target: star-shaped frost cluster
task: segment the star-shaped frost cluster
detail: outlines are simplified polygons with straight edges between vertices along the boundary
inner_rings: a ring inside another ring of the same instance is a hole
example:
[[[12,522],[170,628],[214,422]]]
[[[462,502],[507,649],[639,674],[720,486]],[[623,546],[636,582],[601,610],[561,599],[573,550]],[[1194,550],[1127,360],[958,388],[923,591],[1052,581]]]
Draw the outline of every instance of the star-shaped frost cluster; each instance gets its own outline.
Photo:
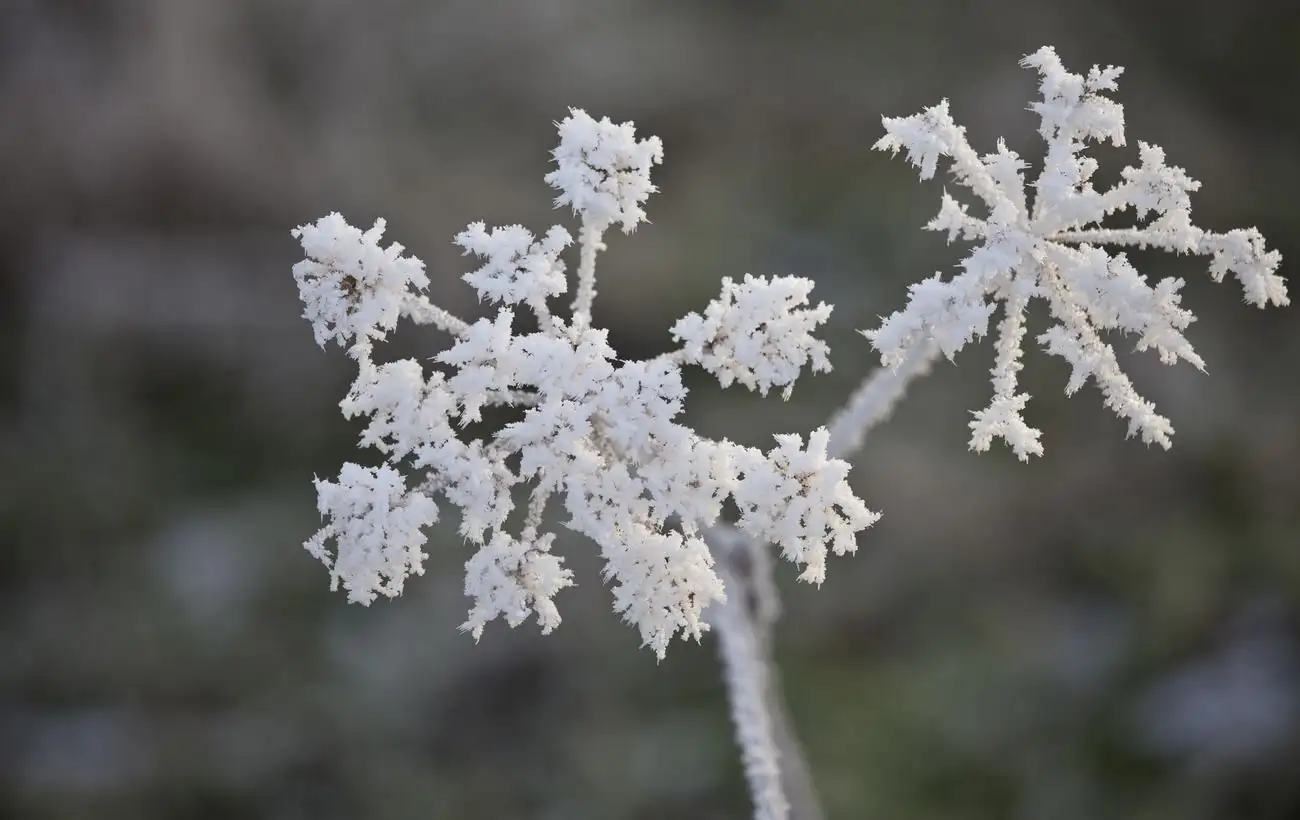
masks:
[[[1039,433],[1022,416],[1029,395],[1017,392],[1027,305],[1035,298],[1047,301],[1053,325],[1037,337],[1047,352],[1064,358],[1073,369],[1065,391],[1071,395],[1091,378],[1100,388],[1107,407],[1129,422],[1129,435],[1140,435],[1144,442],[1170,447],[1173,426],[1134,388],[1102,333],[1115,330],[1137,336],[1137,350],[1155,349],[1164,364],[1184,360],[1203,370],[1204,364],[1183,334],[1195,316],[1180,304],[1180,278],[1149,283],[1124,256],[1104,246],[1160,249],[1210,257],[1210,275],[1218,282],[1231,272],[1240,282],[1247,302],[1259,307],[1288,304],[1285,280],[1276,274],[1281,254],[1268,250],[1255,228],[1218,233],[1202,230],[1191,222],[1190,194],[1200,187],[1182,168],[1168,165],[1162,148],[1139,142],[1139,166],[1123,168],[1118,184],[1100,191],[1090,183],[1099,163],[1082,153],[1090,141],[1125,145],[1123,107],[1108,97],[1123,69],[1093,67],[1086,76],[1067,72],[1052,48],[1044,47],[1021,62],[1039,73],[1041,98],[1030,107],[1040,118],[1046,154],[1041,171],[1031,183],[1026,181],[1027,164],[1000,140],[996,152],[979,157],[951,117],[946,100],[912,117],[882,119],[887,133],[874,147],[906,154],[924,180],[934,176],[941,158],[949,158],[952,176],[985,206],[988,215],[979,218],[945,191],[939,214],[925,227],[977,245],[950,280],[936,275],[911,286],[908,304],[866,334],[887,366],[897,367],[917,345],[933,343],[950,358],[976,337],[985,335],[999,302],[1005,313],[999,325],[992,401],[971,420],[971,449],[986,451],[994,438],[1003,438],[1022,461],[1042,453]],[[1132,208],[1138,224],[1122,229],[1103,227],[1103,220]]]

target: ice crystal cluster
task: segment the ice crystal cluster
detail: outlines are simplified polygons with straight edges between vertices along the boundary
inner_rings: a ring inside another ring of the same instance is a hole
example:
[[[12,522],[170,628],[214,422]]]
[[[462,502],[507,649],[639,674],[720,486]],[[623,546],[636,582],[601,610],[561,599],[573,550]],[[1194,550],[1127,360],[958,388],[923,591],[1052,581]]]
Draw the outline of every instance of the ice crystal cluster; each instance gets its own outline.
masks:
[[[827,348],[810,333],[828,318],[830,306],[808,304],[812,282],[796,277],[747,277],[740,284],[724,279],[720,297],[671,329],[682,348],[646,361],[622,361],[591,321],[595,261],[604,231],[617,223],[627,233],[644,221],[652,166],[663,159],[658,139],[637,139],[633,128],[573,110],[558,126],[557,169],[545,178],[581,219],[576,294],[567,319],[553,313],[551,302],[570,290],[563,253],[574,241],[564,227],[551,227],[540,239],[519,225],[489,229],[481,222],[470,224],[454,241],[480,265],[462,277],[496,313],[468,324],[429,302],[425,267],[396,244],[382,247],[383,221],[364,233],[334,213],[294,230],[306,255],[293,272],[318,344],[340,344],[358,364],[359,374],[341,405],[345,416],[368,418],[360,443],[380,451],[386,462],[374,468],[347,463],[336,480],[316,480],[324,527],[305,544],[355,603],[401,594],[406,577],[423,572],[425,529],[439,518],[438,495],[460,511],[460,533],[476,550],[466,564],[465,591],[473,603],[463,627],[476,637],[497,617],[514,626],[534,616],[545,633],[561,622],[554,596],[574,581],[554,549],[557,534],[542,531],[547,503],[562,506],[567,527],[598,544],[617,611],[638,628],[643,642],[661,657],[673,635],[698,638],[707,627],[701,612],[725,593],[702,531],[718,523],[729,500],[740,531],[773,544],[815,584],[825,579],[827,553],[853,553],[856,534],[878,518],[849,489],[847,462],[827,456],[827,431],[778,436],[770,451],[704,438],[677,421],[686,396],[681,367],[697,364],[721,380],[764,393],[775,386],[787,394],[801,369],[828,370]],[[378,362],[375,349],[403,317],[446,330],[452,342],[426,366],[413,359]],[[490,406],[515,407],[516,419],[476,438],[467,428]],[[519,311],[531,311],[536,330],[520,331]]]
[[[1029,395],[1017,391],[1028,304],[1036,298],[1047,302],[1053,324],[1036,338],[1047,352],[1064,358],[1073,370],[1065,391],[1071,395],[1091,378],[1100,389],[1107,407],[1129,422],[1129,434],[1169,448],[1173,431],[1170,422],[1136,392],[1102,333],[1111,330],[1136,335],[1136,350],[1154,349],[1166,365],[1182,359],[1203,370],[1203,363],[1183,334],[1195,316],[1180,304],[1180,278],[1149,283],[1124,256],[1105,247],[1153,248],[1210,257],[1210,275],[1219,282],[1230,272],[1240,281],[1247,302],[1259,307],[1288,304],[1285,281],[1276,274],[1281,254],[1267,250],[1257,229],[1208,232],[1191,224],[1190,194],[1200,187],[1181,167],[1168,165],[1161,147],[1139,142],[1139,167],[1124,167],[1117,185],[1098,191],[1090,182],[1099,164],[1082,153],[1090,141],[1125,145],[1123,107],[1108,97],[1123,69],[1093,67],[1086,76],[1066,71],[1052,48],[1044,47],[1021,62],[1040,74],[1041,99],[1030,107],[1040,118],[1047,153],[1037,177],[1027,184],[1028,165],[1000,141],[994,153],[978,156],[950,115],[947,101],[908,117],[882,119],[887,133],[874,147],[905,152],[924,180],[934,176],[941,158],[948,158],[953,179],[976,197],[988,213],[979,218],[945,192],[939,214],[925,227],[977,244],[952,278],[943,281],[939,274],[911,286],[908,304],[867,334],[886,366],[897,367],[916,345],[932,340],[950,358],[976,337],[985,335],[999,302],[1003,307],[992,374],[993,398],[971,421],[971,449],[986,451],[994,438],[1003,438],[1021,460],[1043,453],[1039,433],[1022,417]],[[1109,227],[1106,220],[1131,209],[1137,222],[1132,228]]]

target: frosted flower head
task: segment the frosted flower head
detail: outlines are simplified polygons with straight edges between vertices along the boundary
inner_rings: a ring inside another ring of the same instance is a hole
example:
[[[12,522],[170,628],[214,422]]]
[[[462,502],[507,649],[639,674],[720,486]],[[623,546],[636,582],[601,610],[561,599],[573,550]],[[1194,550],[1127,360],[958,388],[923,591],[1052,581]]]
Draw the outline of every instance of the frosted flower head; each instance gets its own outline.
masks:
[[[615,534],[607,556],[618,569],[608,574],[614,581],[614,610],[638,628],[643,643],[663,659],[669,642],[677,633],[698,639],[708,626],[703,619],[703,611],[709,604],[726,600],[722,584],[713,568],[714,561],[707,544],[697,535],[640,526],[632,526]]]
[[[583,219],[573,308],[567,321],[551,314],[548,301],[569,290],[561,255],[572,239],[557,226],[538,239],[524,227],[470,224],[454,241],[483,264],[463,277],[496,312],[471,323],[452,316],[410,289],[427,285],[420,262],[400,257],[400,247],[378,248],[382,223],[363,235],[334,214],[296,231],[310,258],[294,267],[308,315],[320,337],[349,341],[360,372],[341,405],[345,415],[369,418],[359,441],[382,452],[388,464],[372,470],[346,464],[338,481],[316,483],[326,525],[305,544],[357,602],[399,593],[406,576],[422,570],[422,527],[437,518],[430,496],[438,493],[460,510],[459,532],[475,549],[466,564],[465,593],[473,602],[463,628],[477,637],[497,617],[514,626],[534,617],[544,633],[561,623],[555,596],[574,582],[543,525],[548,504],[563,506],[566,526],[598,544],[616,609],[661,658],[673,637],[698,638],[708,629],[704,609],[726,597],[703,531],[720,523],[728,498],[742,511],[740,530],[778,543],[787,557],[805,568],[801,578],[821,582],[827,552],[851,553],[856,534],[876,519],[847,488],[847,464],[825,457],[825,431],[810,436],[807,452],[795,435],[770,453],[700,436],[679,421],[687,394],[681,368],[697,363],[726,385],[736,381],[765,394],[773,386],[789,390],[802,369],[829,370],[827,346],[811,335],[832,311],[828,305],[807,306],[812,282],[798,277],[723,279],[723,295],[673,328],[683,349],[643,361],[620,360],[605,329],[591,327],[597,253],[605,249],[600,233],[615,222],[628,231],[645,218],[641,206],[652,190],[648,170],[663,157],[658,139],[637,140],[631,123],[616,125],[575,110],[559,127],[558,169],[546,177]],[[453,338],[426,366],[417,360],[375,363],[373,344],[403,316],[440,327]],[[486,407],[516,407],[515,420],[485,431]],[[508,526],[520,489],[527,490],[527,512],[518,531]],[[531,333],[514,327],[521,307],[538,319]],[[417,489],[407,492],[401,468],[418,473]]]
[[[499,303],[512,304],[523,303],[536,306],[543,305],[547,299],[564,293],[567,289],[564,265],[558,255],[572,243],[572,237],[564,228],[554,225],[540,241],[535,241],[530,231],[518,225],[495,228],[488,232],[483,222],[474,222],[454,238],[467,254],[472,253],[487,261],[481,268],[464,275],[463,279],[477,290],[480,298]]]
[[[1288,304],[1285,281],[1276,274],[1281,255],[1267,249],[1255,228],[1214,234],[1192,225],[1190,194],[1200,187],[1182,168],[1168,165],[1162,148],[1139,142],[1140,166],[1122,169],[1120,182],[1108,190],[1096,190],[1091,181],[1099,164],[1083,154],[1090,140],[1125,145],[1123,107],[1109,98],[1122,69],[1093,67],[1085,76],[1067,72],[1052,48],[1042,48],[1021,62],[1039,73],[1041,99],[1030,107],[1040,118],[1046,154],[1041,173],[1030,183],[1024,177],[1029,166],[1000,141],[994,153],[978,156],[950,115],[947,101],[910,117],[882,119],[887,134],[874,145],[878,150],[904,151],[923,179],[933,176],[942,157],[950,158],[952,177],[987,208],[987,217],[977,217],[945,191],[939,213],[926,227],[977,244],[950,280],[937,275],[911,286],[908,305],[866,333],[886,366],[897,367],[916,347],[933,343],[950,358],[976,337],[984,336],[1000,304],[1006,316],[999,325],[992,400],[970,423],[972,450],[986,450],[994,438],[1004,438],[1021,460],[1043,453],[1038,432],[1022,418],[1028,395],[1016,392],[1028,303],[1036,298],[1047,302],[1054,324],[1036,338],[1047,352],[1064,358],[1074,369],[1065,391],[1070,395],[1091,379],[1100,387],[1106,406],[1129,423],[1129,434],[1168,448],[1173,426],[1139,395],[1121,369],[1105,331],[1119,331],[1137,336],[1137,350],[1154,349],[1164,364],[1184,360],[1201,369],[1205,365],[1183,334],[1195,317],[1180,304],[1181,279],[1149,283],[1123,255],[1105,246],[1152,248],[1211,256],[1210,276],[1219,282],[1229,271],[1239,279],[1248,301],[1258,306]],[[1139,224],[1127,229],[1101,228],[1102,220],[1132,208]]]
[[[723,278],[721,297],[711,301],[703,315],[692,313],[678,321],[671,330],[674,339],[683,343],[682,361],[699,365],[719,379],[724,388],[736,381],[765,395],[772,386],[783,387],[786,399],[790,396],[794,381],[804,366],[810,363],[813,372],[828,372],[831,368],[826,344],[810,334],[829,318],[832,308],[824,302],[813,308],[806,307],[813,284],[809,279],[791,276],[766,278],[746,274],[742,283],[736,284],[729,278]]]
[[[350,601],[369,605],[379,595],[394,597],[402,592],[405,580],[410,574],[423,574],[423,545],[427,540],[421,529],[437,521],[437,508],[433,501],[418,491],[406,491],[404,476],[385,464],[373,469],[347,462],[343,467],[337,483],[317,479],[318,507],[322,516],[330,519],[329,523],[306,543],[306,549],[330,569],[332,590],[342,584]],[[332,539],[338,545],[332,557],[326,545]]]
[[[561,192],[555,199],[556,206],[568,205],[583,218],[584,224],[598,231],[619,222],[627,234],[647,218],[642,205],[657,188],[650,181],[651,166],[663,162],[662,144],[656,136],[637,141],[633,124],[629,122],[616,125],[606,117],[596,120],[580,109],[570,109],[570,115],[557,124],[561,143],[552,153],[558,168],[545,176],[546,182]]]
[[[291,234],[300,241],[307,258],[294,265],[293,272],[304,307],[304,316],[312,325],[317,343],[322,347],[333,338],[341,347],[353,339],[380,339],[393,329],[411,295],[411,287],[421,291],[429,285],[423,263],[418,259],[402,256],[403,246],[395,243],[383,249],[379,243],[385,228],[385,221],[379,218],[370,230],[363,232],[349,225],[339,213],[331,213],[314,223],[298,227]]]
[[[543,634],[549,634],[560,622],[560,616],[552,597],[562,589],[572,585],[572,573],[563,567],[563,559],[551,554],[550,548],[555,536],[551,534],[518,540],[503,532],[499,532],[466,563],[466,593],[477,600],[462,628],[478,640],[486,624],[498,617],[504,618],[511,627],[517,626],[535,614]]]
[[[847,482],[849,463],[828,457],[829,432],[823,426],[809,436],[806,448],[799,434],[775,435],[778,445],[765,457],[756,460],[751,453],[747,455],[742,478],[733,495],[742,513],[739,524],[741,529],[779,546],[787,559],[804,567],[799,579],[820,585],[825,579],[828,545],[837,556],[856,552],[856,533],[874,524],[881,516],[869,510],[853,493]]]

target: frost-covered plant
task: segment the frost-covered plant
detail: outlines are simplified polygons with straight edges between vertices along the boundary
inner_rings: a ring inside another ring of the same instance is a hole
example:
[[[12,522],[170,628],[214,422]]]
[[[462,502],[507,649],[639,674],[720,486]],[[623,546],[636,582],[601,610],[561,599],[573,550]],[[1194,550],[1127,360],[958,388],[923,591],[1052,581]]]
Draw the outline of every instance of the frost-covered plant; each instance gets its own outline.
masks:
[[[575,110],[559,124],[558,168],[546,178],[582,219],[577,295],[567,321],[551,313],[549,302],[569,289],[561,253],[573,241],[564,227],[553,227],[539,240],[519,225],[491,229],[473,222],[454,241],[483,264],[463,277],[485,301],[498,305],[495,316],[467,324],[428,302],[424,266],[396,244],[381,248],[382,220],[364,234],[335,213],[294,231],[308,257],[293,269],[318,344],[336,341],[359,363],[359,373],[341,407],[346,415],[370,418],[360,442],[383,453],[388,463],[373,469],[346,464],[337,481],[318,480],[319,509],[329,522],[306,544],[353,601],[368,604],[380,595],[398,596],[408,575],[423,571],[422,528],[438,519],[433,494],[441,494],[461,512],[460,533],[477,549],[466,565],[466,593],[474,602],[464,627],[478,639],[487,623],[501,616],[513,627],[534,614],[545,634],[561,622],[553,597],[573,580],[552,548],[556,535],[541,532],[545,506],[555,497],[567,513],[567,526],[598,543],[614,593],[614,606],[661,658],[674,634],[698,638],[708,627],[702,610],[726,596],[701,532],[717,523],[729,498],[739,511],[737,527],[756,538],[778,545],[809,582],[823,582],[828,550],[840,555],[856,550],[855,535],[878,518],[848,488],[848,463],[826,456],[827,431],[777,436],[770,452],[703,437],[676,421],[686,397],[681,366],[697,363],[727,385],[737,380],[751,390],[790,389],[803,366],[828,371],[827,346],[810,334],[830,316],[830,306],[807,307],[812,282],[796,277],[724,279],[721,297],[672,328],[683,348],[647,361],[621,361],[591,320],[595,260],[603,230],[616,223],[629,233],[646,217],[641,205],[654,190],[649,169],[663,157],[658,139],[637,140],[631,124],[616,125]],[[447,330],[453,343],[433,358],[443,369],[427,369],[412,359],[377,364],[374,348],[403,316]],[[479,438],[465,430],[490,404],[521,408],[523,417]],[[516,529],[508,521],[519,485],[528,485],[527,512]],[[516,309],[531,310],[538,329],[526,333],[516,329]],[[401,469],[419,476],[409,489]]]
[[[308,257],[293,269],[318,344],[337,343],[359,364],[359,374],[341,405],[345,415],[370,418],[360,441],[385,455],[379,467],[345,464],[337,481],[316,480],[319,510],[328,523],[305,544],[354,602],[401,594],[406,577],[423,571],[425,527],[438,519],[437,494],[461,510],[460,534],[475,546],[466,566],[465,590],[473,603],[463,628],[477,637],[498,616],[514,627],[534,615],[545,634],[561,622],[554,596],[573,582],[542,523],[552,497],[567,512],[566,526],[598,543],[618,610],[661,659],[673,635],[697,638],[714,625],[742,756],[758,818],[816,817],[820,810],[779,704],[769,644],[776,612],[767,543],[802,568],[801,579],[822,583],[828,555],[854,552],[857,534],[878,519],[849,489],[847,459],[941,353],[950,357],[986,330],[998,303],[1003,303],[991,403],[971,421],[971,448],[982,451],[1002,437],[1022,460],[1041,453],[1040,434],[1021,417],[1029,396],[1016,392],[1028,302],[1045,299],[1055,324],[1037,339],[1074,368],[1066,393],[1096,380],[1107,404],[1147,441],[1170,446],[1171,425],[1135,392],[1101,333],[1110,329],[1138,334],[1137,348],[1204,366],[1182,333],[1195,318],[1180,302],[1181,279],[1149,284],[1126,259],[1102,246],[1150,247],[1209,256],[1213,279],[1235,274],[1253,305],[1288,304],[1279,258],[1254,229],[1212,233],[1191,225],[1189,194],[1199,187],[1156,146],[1140,143],[1140,167],[1123,169],[1119,184],[1100,192],[1090,182],[1098,163],[1082,154],[1089,140],[1124,144],[1123,109],[1102,93],[1115,90],[1118,67],[1071,75],[1048,47],[1022,61],[1040,73],[1042,99],[1034,105],[1048,149],[1042,170],[1026,191],[1025,164],[1001,142],[994,154],[976,155],[942,103],[910,118],[887,118],[878,149],[904,150],[926,180],[948,156],[955,181],[971,190],[989,211],[982,219],[945,193],[940,213],[926,227],[978,243],[951,281],[937,275],[912,286],[908,305],[867,334],[886,365],[870,375],[827,424],[806,436],[780,434],[769,452],[705,438],[677,421],[687,397],[680,368],[697,364],[727,386],[735,382],[764,395],[775,386],[787,396],[802,369],[830,370],[827,345],[812,336],[832,308],[808,303],[812,282],[795,276],[723,278],[721,297],[671,327],[680,349],[645,361],[621,361],[592,322],[596,257],[612,224],[629,233],[645,220],[651,167],[663,160],[658,139],[636,139],[634,128],[573,110],[561,123],[550,183],[581,220],[575,294],[567,320],[552,313],[550,303],[570,288],[562,254],[574,240],[563,227],[552,227],[539,239],[523,227],[470,224],[454,241],[482,264],[463,277],[497,312],[470,324],[429,303],[424,265],[395,244],[382,248],[383,220],[363,233],[334,213],[294,231]],[[402,317],[441,328],[453,338],[428,370],[412,359],[377,364],[374,350]],[[489,406],[514,407],[521,417],[475,437],[467,428]],[[1136,227],[1110,228],[1102,221],[1132,207]],[[510,523],[517,489],[529,495],[522,522]],[[537,330],[516,330],[517,310],[531,311]],[[734,524],[723,516],[730,499]]]
[[[1139,142],[1140,166],[1123,168],[1119,184],[1098,192],[1090,181],[1099,163],[1081,154],[1089,140],[1125,145],[1123,108],[1103,93],[1115,90],[1121,67],[1093,68],[1085,77],[1065,70],[1053,49],[1045,47],[1021,61],[1039,72],[1042,98],[1030,107],[1041,119],[1039,133],[1047,145],[1042,170],[1026,191],[1025,163],[1000,140],[995,153],[978,156],[949,114],[947,100],[908,118],[882,118],[887,133],[874,147],[895,153],[902,148],[923,179],[934,177],[940,157],[949,157],[954,181],[970,190],[989,211],[979,219],[945,192],[939,214],[924,227],[978,243],[952,280],[942,281],[939,274],[911,286],[909,304],[867,334],[887,367],[897,366],[913,346],[932,339],[949,359],[975,337],[985,335],[998,302],[1004,304],[1004,318],[999,326],[992,401],[970,421],[972,450],[986,451],[995,437],[1004,439],[1022,461],[1041,453],[1040,431],[1029,426],[1021,415],[1029,396],[1016,391],[1027,305],[1035,297],[1046,301],[1055,324],[1037,338],[1048,352],[1064,358],[1073,369],[1065,392],[1073,395],[1090,377],[1100,387],[1107,407],[1129,422],[1129,434],[1169,448],[1172,424],[1135,391],[1101,332],[1115,330],[1138,335],[1137,350],[1155,349],[1166,365],[1183,359],[1204,370],[1204,364],[1182,333],[1195,318],[1180,302],[1181,279],[1164,279],[1152,287],[1122,253],[1109,253],[1103,245],[1149,248],[1211,256],[1210,273],[1216,282],[1231,272],[1243,286],[1246,301],[1259,307],[1288,304],[1285,281],[1276,274],[1281,254],[1265,250],[1263,238],[1255,228],[1214,234],[1191,223],[1190,194],[1200,187],[1181,167],[1166,165],[1163,148]],[[1105,228],[1102,220],[1131,208],[1140,224],[1130,228]]]

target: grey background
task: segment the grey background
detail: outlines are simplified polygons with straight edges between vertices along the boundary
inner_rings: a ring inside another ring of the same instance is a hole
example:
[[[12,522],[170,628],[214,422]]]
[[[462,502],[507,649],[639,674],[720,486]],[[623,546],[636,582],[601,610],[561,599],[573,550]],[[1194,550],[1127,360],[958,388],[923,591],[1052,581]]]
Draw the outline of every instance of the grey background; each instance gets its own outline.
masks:
[[[302,0],[5,0],[0,5],[0,800],[0,818],[726,818],[749,812],[711,645],[675,644],[662,664],[611,613],[589,542],[562,533],[557,543],[580,577],[558,600],[566,621],[552,637],[494,624],[478,646],[456,630],[467,608],[458,571],[469,552],[448,526],[431,534],[429,570],[397,602],[351,607],[299,544],[318,527],[311,481],[352,457],[358,428],[336,412],[352,375],[342,354],[315,348],[288,270],[299,254],[288,229],[336,209],[360,226],[386,216],[390,237],[428,263],[437,302],[465,317],[480,315],[451,236],[473,219],[543,230],[558,219],[543,179],[556,121],[570,105],[637,124],[666,143],[648,226],[611,240],[601,263],[596,318],[625,357],[668,350],[671,321],[705,304],[723,275],[797,273],[817,279],[816,296],[832,302],[833,374],[802,379],[789,403],[716,387],[694,376],[686,417],[703,432],[757,445],[820,424],[875,362],[858,329],[903,305],[906,283],[954,265],[964,251],[918,229],[937,210],[942,181],[920,185],[904,161],[870,151],[882,115],[908,115],[946,96],[979,151],[1000,136],[1035,161],[1034,78],[1016,59],[1051,43],[1071,69],[1120,63],[1131,147],[1096,152],[1113,176],[1146,139],[1205,184],[1193,203],[1197,224],[1218,230],[1257,225],[1294,266],[1300,183],[1300,16],[1286,2],[996,3],[554,0],[543,3]],[[1171,453],[1128,441],[1092,386],[1065,402],[1066,367],[1031,350],[1024,376],[1048,454],[1024,466],[1003,449],[981,457],[965,451],[966,420],[989,394],[987,344],[939,366],[875,435],[854,469],[855,488],[884,518],[816,591],[779,570],[786,608],[777,646],[788,695],[831,818],[1286,818],[1300,813],[1300,385],[1295,308],[1262,312],[1242,304],[1236,284],[1211,284],[1200,260],[1135,255],[1148,276],[1183,275],[1208,376],[1136,355],[1124,366],[1178,429]],[[390,344],[392,355],[432,355],[441,339],[413,330]]]

